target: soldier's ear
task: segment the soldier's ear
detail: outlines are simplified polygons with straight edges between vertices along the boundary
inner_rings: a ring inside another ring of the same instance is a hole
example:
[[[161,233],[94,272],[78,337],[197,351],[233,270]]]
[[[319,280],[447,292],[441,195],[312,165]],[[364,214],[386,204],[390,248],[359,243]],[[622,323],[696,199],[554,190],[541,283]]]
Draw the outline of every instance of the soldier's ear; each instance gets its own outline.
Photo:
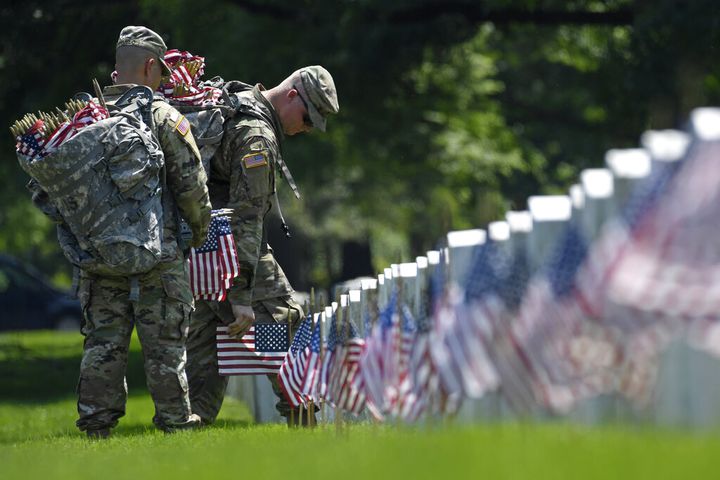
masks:
[[[156,62],[154,58],[150,57],[145,60],[144,67],[144,73],[146,77],[148,77],[152,76],[152,72],[154,65]]]

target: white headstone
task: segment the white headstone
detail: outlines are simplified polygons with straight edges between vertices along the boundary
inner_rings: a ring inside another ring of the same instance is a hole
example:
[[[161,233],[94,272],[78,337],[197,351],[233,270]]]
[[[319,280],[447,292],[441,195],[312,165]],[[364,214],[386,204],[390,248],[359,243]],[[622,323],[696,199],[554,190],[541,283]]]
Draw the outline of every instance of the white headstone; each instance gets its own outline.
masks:
[[[650,174],[652,166],[650,155],[646,149],[636,149],[612,149],[607,152],[605,158],[605,163],[613,174],[614,190],[612,210],[612,214],[617,214],[621,212],[632,192],[639,182],[645,178]]]
[[[452,231],[447,233],[447,239],[449,263],[449,271],[450,279],[458,283],[463,282],[471,265],[474,251],[476,247],[486,242],[486,232],[481,229],[472,229],[470,230]]]
[[[504,221],[497,221],[489,223],[488,228],[488,234],[489,238],[496,242],[503,242],[509,240],[510,236],[510,226],[508,222]]]
[[[653,164],[651,168],[655,168],[655,164],[660,163],[672,163],[682,159],[687,151],[691,138],[688,133],[677,130],[663,130],[659,131],[647,131],[641,135],[641,144],[648,153]]]
[[[690,118],[690,125],[691,131],[697,139],[704,141],[714,141],[720,139],[720,108],[703,107],[694,109],[691,113]]]
[[[532,229],[528,236],[528,260],[531,271],[538,269],[546,260],[571,216],[572,206],[569,195],[553,195],[551,196],[532,196],[528,198],[528,209],[532,218]]]
[[[602,226],[612,213],[613,177],[609,169],[586,169],[581,172],[580,176],[584,197],[584,207],[580,215],[580,222],[586,235],[591,239],[597,236]]]
[[[569,195],[571,200],[572,206],[572,210],[571,217],[574,219],[579,218],[584,207],[585,201],[585,195],[582,186],[579,184],[573,184],[569,190]]]

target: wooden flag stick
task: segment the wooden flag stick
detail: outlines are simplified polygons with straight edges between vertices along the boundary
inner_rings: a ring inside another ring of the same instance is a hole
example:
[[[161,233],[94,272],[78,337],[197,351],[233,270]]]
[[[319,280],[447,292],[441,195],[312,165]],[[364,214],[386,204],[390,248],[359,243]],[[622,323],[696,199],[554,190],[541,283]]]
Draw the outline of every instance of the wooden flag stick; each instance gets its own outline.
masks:
[[[301,403],[299,407],[299,410],[298,427],[302,427],[303,409],[303,404]],[[290,337],[291,324],[290,317],[288,314],[288,334]]]
[[[308,426],[313,428],[315,427],[314,420],[314,412],[315,410],[314,405],[314,401],[311,399],[309,400],[307,416],[308,414]]]
[[[399,338],[400,339],[396,344],[395,361],[398,362],[397,368],[399,368],[402,354],[402,349],[401,345],[403,341],[403,324],[402,305],[404,290],[404,282],[402,277],[398,277],[395,281],[397,286],[397,293],[395,306],[396,310],[398,324]],[[397,427],[400,423],[399,415],[394,417],[394,422]]]
[[[318,321],[321,321],[321,338],[325,340],[326,336],[325,329],[328,319],[324,318],[325,310],[324,300],[322,294],[315,295],[314,287],[311,291],[311,301],[319,313]],[[321,415],[321,422],[326,425],[327,422],[327,411],[326,404],[323,400],[320,405]],[[327,354],[326,349],[326,344],[321,341],[321,358],[324,363],[324,359]]]
[[[314,402],[311,398],[309,405],[310,408],[308,414],[308,423],[310,427],[315,427],[315,409]],[[315,306],[315,296],[314,287],[311,289],[309,303],[309,314],[311,319],[314,320]],[[320,342],[321,348],[319,361],[319,365],[322,365],[322,324],[318,327],[321,328],[320,334],[321,334]]]
[[[290,310],[288,310],[287,318],[288,330],[287,334],[288,342],[288,351],[292,342],[292,336],[291,332],[292,328],[292,321],[290,313]],[[290,416],[290,426],[291,428],[297,425],[295,422],[295,409],[291,407]]]
[[[341,333],[341,323],[343,319],[341,303],[338,296],[336,319],[336,333],[338,340],[336,347],[335,354],[337,355],[339,352],[339,346],[342,342]],[[338,435],[342,433],[343,423],[343,414],[342,410],[338,404],[335,409],[335,420],[336,432]]]
[[[96,78],[93,78],[92,83],[97,97],[101,104],[103,108],[107,110],[107,106],[104,97],[102,93],[102,90]]]

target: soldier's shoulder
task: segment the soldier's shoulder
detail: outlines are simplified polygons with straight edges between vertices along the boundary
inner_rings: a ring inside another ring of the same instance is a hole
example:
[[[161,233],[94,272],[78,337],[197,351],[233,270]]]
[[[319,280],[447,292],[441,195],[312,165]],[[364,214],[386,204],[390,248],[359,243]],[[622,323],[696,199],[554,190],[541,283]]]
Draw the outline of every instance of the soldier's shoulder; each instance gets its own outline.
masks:
[[[261,119],[250,117],[240,116],[242,117],[233,120],[229,125],[227,133],[238,141],[242,142],[257,139],[261,139],[266,141],[271,144],[277,144],[277,138],[274,129]]]
[[[181,116],[180,112],[176,108],[171,105],[164,99],[160,97],[155,97],[152,104],[152,110],[156,121],[170,120],[171,121],[177,121]]]
[[[272,130],[271,126],[267,124],[267,122],[259,118],[253,116],[245,115],[239,112],[229,120],[228,125],[233,129],[252,128],[259,129],[263,129]]]
[[[159,132],[160,131],[175,131],[186,141],[192,137],[191,130],[191,126],[189,122],[182,113],[178,111],[175,107],[163,101],[153,101],[153,118]]]

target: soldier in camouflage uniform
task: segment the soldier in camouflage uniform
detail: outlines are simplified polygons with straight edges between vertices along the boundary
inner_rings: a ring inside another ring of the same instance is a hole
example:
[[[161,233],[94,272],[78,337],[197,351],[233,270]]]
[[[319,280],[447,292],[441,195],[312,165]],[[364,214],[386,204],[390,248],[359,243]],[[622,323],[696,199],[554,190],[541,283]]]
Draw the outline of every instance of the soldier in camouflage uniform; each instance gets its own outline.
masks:
[[[147,385],[157,409],[153,421],[157,427],[167,432],[200,426],[200,417],[191,413],[185,369],[187,335],[193,303],[182,250],[178,241],[178,211],[193,230],[193,237],[200,245],[207,234],[211,208],[206,184],[207,178],[187,120],[165,101],[156,97],[152,105],[153,131],[164,153],[166,190],[162,194],[164,222],[161,262],[149,272],[132,279],[92,275],[88,272],[81,272],[79,294],[83,312],[82,332],[85,338],[78,388],[78,428],[92,437],[106,437],[124,414],[127,395],[125,376],[130,338],[134,325],[142,345]],[[117,85],[106,87],[102,94],[109,105],[135,84],[145,85],[156,91],[164,74],[170,73],[162,59],[166,49],[163,39],[156,33],[144,27],[129,26],[123,29],[118,40],[116,57]],[[60,225],[59,236],[61,244],[74,241],[72,235]],[[47,213],[47,205],[42,205],[43,193],[35,191],[34,200]]]
[[[293,135],[317,128],[325,132],[326,116],[339,110],[334,82],[329,72],[320,66],[311,66],[297,70],[279,85],[269,90],[259,84],[250,90],[239,94],[241,101],[252,110],[252,114],[240,113],[226,123],[222,144],[210,163],[209,188],[214,208],[233,208],[232,228],[236,240],[241,273],[229,291],[228,302],[198,301],[192,315],[188,344],[188,374],[192,408],[206,424],[214,421],[222,405],[228,379],[218,374],[215,332],[218,323],[228,325],[231,335],[240,336],[249,329],[253,321],[291,323],[295,329],[303,315],[302,308],[290,298],[293,290],[266,240],[264,223],[276,192],[276,170],[282,172],[292,187],[297,190],[282,157],[281,146],[285,135]],[[289,418],[290,406],[280,392],[276,375],[269,375],[279,401],[276,406],[280,414]]]

